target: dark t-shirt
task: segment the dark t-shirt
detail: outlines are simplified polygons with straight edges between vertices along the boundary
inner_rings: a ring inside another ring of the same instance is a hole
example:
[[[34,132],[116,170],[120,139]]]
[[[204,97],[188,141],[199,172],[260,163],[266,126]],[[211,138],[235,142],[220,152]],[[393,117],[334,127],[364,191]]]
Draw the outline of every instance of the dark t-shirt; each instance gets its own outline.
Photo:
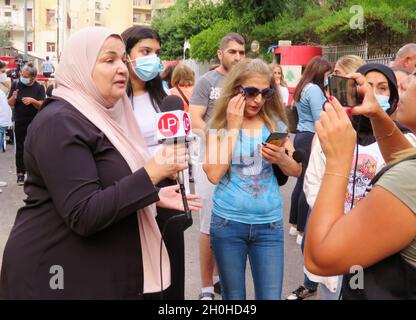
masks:
[[[46,95],[44,86],[36,82],[31,86],[27,86],[23,85],[20,81],[16,81],[18,82],[13,83],[10,91],[8,97],[9,100],[13,94],[15,90],[19,90],[13,113],[15,121],[31,121],[36,115],[38,111],[33,105],[26,106],[21,99],[25,97],[30,97],[35,99],[39,101],[44,100]]]

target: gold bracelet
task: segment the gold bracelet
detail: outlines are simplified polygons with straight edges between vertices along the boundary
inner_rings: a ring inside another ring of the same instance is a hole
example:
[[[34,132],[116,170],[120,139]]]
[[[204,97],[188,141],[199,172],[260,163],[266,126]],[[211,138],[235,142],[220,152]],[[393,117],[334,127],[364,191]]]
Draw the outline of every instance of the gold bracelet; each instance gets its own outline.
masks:
[[[390,133],[385,135],[381,137],[379,137],[375,136],[376,140],[380,140],[390,137],[395,133],[396,129],[397,128],[395,123],[393,121],[393,129]]]
[[[349,180],[349,177],[348,176],[337,173],[329,172],[325,172],[325,175],[330,175],[344,178],[348,180]]]

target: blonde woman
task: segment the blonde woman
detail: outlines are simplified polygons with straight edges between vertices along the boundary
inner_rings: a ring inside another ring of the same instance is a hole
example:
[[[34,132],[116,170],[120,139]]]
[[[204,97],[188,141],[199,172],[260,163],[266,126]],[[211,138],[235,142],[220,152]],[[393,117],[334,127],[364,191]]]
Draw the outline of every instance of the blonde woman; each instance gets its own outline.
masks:
[[[225,80],[221,96],[216,105],[213,117],[209,124],[206,162],[204,168],[209,180],[216,185],[213,201],[213,212],[210,231],[212,246],[219,272],[222,286],[222,295],[224,300],[246,300],[245,283],[245,270],[247,257],[249,257],[253,276],[256,300],[281,299],[284,257],[283,246],[284,242],[282,208],[282,200],[277,180],[273,173],[273,165],[277,165],[287,176],[300,176],[302,166],[292,159],[294,148],[287,138],[280,147],[265,142],[269,134],[276,131],[287,132],[286,117],[275,80],[268,65],[259,59],[246,59],[234,67]]]
[[[272,70],[274,78],[278,87],[281,97],[282,103],[283,101],[284,106],[287,106],[289,103],[289,93],[288,86],[284,78],[283,70],[281,65],[279,64],[272,64],[270,66]]]
[[[179,96],[184,102],[184,109],[187,113],[189,109],[189,102],[192,95],[192,91],[195,83],[195,74],[193,70],[189,67],[183,64],[178,64],[175,68],[172,75],[171,83],[172,87],[170,90],[171,94]]]
[[[334,75],[341,76],[345,76],[356,71],[357,69],[366,63],[361,57],[354,55],[345,55],[338,59],[335,65],[333,72]]]

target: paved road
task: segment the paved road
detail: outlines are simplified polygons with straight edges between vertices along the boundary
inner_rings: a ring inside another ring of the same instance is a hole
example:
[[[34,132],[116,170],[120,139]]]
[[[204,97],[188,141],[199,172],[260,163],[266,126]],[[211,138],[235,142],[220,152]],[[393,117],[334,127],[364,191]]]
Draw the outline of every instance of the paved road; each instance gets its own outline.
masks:
[[[18,187],[15,180],[14,157],[13,150],[10,146],[5,153],[0,153],[0,181],[5,181],[9,183],[9,187],[3,188],[3,193],[0,194],[0,263],[4,248],[18,208],[23,205],[24,194],[22,187]],[[283,297],[287,296],[293,290],[303,281],[302,264],[303,259],[295,238],[288,235],[288,213],[290,202],[290,197],[295,181],[292,177],[287,184],[282,189],[282,193],[284,201],[285,233],[285,274],[283,288]],[[186,299],[197,299],[200,288],[198,240],[199,236],[198,228],[199,222],[198,215],[194,215],[194,224],[186,232]],[[249,270],[247,272],[247,298],[251,300],[254,298],[253,288]]]

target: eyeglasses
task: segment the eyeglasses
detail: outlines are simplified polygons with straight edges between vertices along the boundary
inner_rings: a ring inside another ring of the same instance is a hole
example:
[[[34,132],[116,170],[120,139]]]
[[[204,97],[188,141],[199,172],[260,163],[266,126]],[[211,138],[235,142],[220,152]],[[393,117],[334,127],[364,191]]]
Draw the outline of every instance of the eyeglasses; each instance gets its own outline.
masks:
[[[272,88],[268,88],[261,90],[260,90],[257,88],[252,86],[244,87],[240,85],[240,87],[243,91],[247,98],[254,98],[260,94],[262,95],[263,99],[268,100],[272,99],[275,93],[275,90]]]

